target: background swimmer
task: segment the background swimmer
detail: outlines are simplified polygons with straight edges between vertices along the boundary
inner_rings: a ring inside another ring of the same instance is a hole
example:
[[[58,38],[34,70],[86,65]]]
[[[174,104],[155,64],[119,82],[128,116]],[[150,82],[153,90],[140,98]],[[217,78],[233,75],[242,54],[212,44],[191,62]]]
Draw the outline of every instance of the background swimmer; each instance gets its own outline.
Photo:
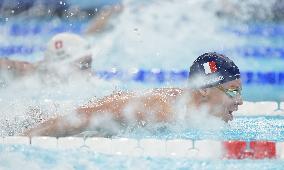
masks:
[[[67,72],[82,70],[86,71],[90,71],[92,64],[92,58],[91,47],[89,43],[79,35],[71,33],[60,33],[51,38],[51,40],[47,43],[47,47],[44,55],[44,59],[42,61],[35,63],[31,63],[23,61],[12,60],[8,59],[0,59],[0,70],[5,72],[10,73],[15,77],[23,76],[24,75],[28,75],[36,72],[45,73],[50,73],[54,72],[58,75],[64,71],[69,71]]]
[[[240,73],[238,67],[228,58],[223,55],[215,53],[205,53],[196,59],[190,69],[189,87],[184,89],[176,88],[167,88],[153,89],[142,93],[126,92],[118,92],[98,100],[92,101],[86,105],[79,108],[75,112],[63,117],[58,117],[49,120],[32,129],[25,132],[25,135],[33,136],[37,135],[62,136],[74,135],[87,130],[93,130],[99,126],[110,126],[105,122],[98,124],[97,120],[107,115],[112,120],[123,126],[127,126],[130,124],[137,124],[143,126],[147,124],[162,122],[171,122],[178,121],[177,109],[185,108],[186,117],[190,117],[195,114],[201,114],[206,112],[206,119],[212,115],[218,117],[227,122],[233,119],[232,113],[237,110],[239,105],[243,103],[241,95],[242,84],[240,78]]]

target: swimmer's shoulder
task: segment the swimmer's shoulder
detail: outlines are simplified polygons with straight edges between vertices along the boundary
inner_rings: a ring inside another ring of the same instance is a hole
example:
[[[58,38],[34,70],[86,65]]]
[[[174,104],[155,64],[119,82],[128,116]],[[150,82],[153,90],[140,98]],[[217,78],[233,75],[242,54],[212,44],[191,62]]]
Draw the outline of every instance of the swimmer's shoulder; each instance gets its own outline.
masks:
[[[112,93],[101,98],[94,97],[86,104],[82,106],[86,108],[91,107],[96,107],[104,104],[107,103],[113,102],[121,100],[127,100],[131,97],[135,95],[134,94],[133,92],[118,90],[113,91]]]
[[[110,95],[108,97],[115,99],[127,98],[135,96],[135,93],[131,91],[126,91],[118,90],[114,90],[116,91],[112,91],[114,92]]]
[[[179,96],[183,94],[184,90],[180,88],[156,88],[152,90],[154,91],[152,92],[163,95],[171,96],[175,97],[173,96]]]
[[[177,88],[154,88],[156,89],[152,89],[152,98],[154,98],[156,100],[160,100],[166,103],[172,102],[174,101],[181,96],[182,96],[183,92],[183,89]]]

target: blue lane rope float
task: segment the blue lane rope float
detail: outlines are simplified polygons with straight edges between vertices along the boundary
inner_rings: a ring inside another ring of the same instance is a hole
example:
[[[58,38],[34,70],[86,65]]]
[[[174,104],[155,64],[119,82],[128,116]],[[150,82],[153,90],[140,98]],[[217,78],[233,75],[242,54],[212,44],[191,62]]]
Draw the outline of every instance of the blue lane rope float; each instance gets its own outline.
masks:
[[[80,21],[72,22],[71,26],[69,22],[69,25],[68,22],[59,24],[51,27],[49,23],[36,23],[22,24],[14,23],[10,25],[9,26],[9,32],[11,36],[19,36],[32,35],[36,35],[44,33],[55,33],[69,31],[80,33],[86,25],[87,24],[87,20],[82,20],[84,21]],[[273,37],[280,37],[284,36],[284,26],[282,25],[262,25],[258,24],[260,25],[248,25],[240,27],[227,27],[223,29],[225,31],[240,36],[252,36]]]
[[[277,47],[273,47],[257,46],[251,47],[253,46],[248,46],[244,47],[239,47],[235,48],[235,52],[241,56],[247,57],[258,58],[284,58],[284,48]]]
[[[284,59],[284,48],[276,47],[272,47],[256,46],[254,47],[250,46],[246,46],[244,47],[237,47],[233,49],[229,49],[224,51],[224,53],[228,53],[235,52],[241,57],[247,57],[259,59],[260,58],[269,58],[269,59],[273,58],[277,58]],[[0,45],[0,55],[4,56],[17,55],[23,55],[32,54],[39,51],[44,49],[45,48],[36,45],[32,45],[28,46],[23,44],[20,44],[16,45]]]
[[[284,34],[284,26],[282,25],[271,25],[273,24],[266,25],[262,25],[258,24],[260,25],[248,25],[240,27],[230,27],[224,28],[224,30],[235,34],[239,36],[256,36],[273,37],[282,37]]]
[[[46,34],[54,34],[68,31],[76,33],[81,33],[86,24],[86,22],[80,22],[82,23],[77,22],[73,23],[69,23],[69,25],[66,21],[66,23],[62,23],[58,25],[54,26],[51,26],[47,24],[30,24],[26,25],[22,24],[15,24],[17,23],[11,24],[11,25],[9,29],[9,35],[12,36],[30,36]]]
[[[134,81],[144,83],[174,83],[183,82],[187,81],[188,77],[189,77],[188,70],[173,70],[151,69],[138,69],[138,68],[126,70],[122,70],[113,68],[114,69],[102,70],[94,70],[94,75],[100,78],[107,80]],[[241,73],[241,77],[243,84],[269,85],[284,85],[284,71],[276,72],[270,71],[272,72],[252,71],[245,71]]]
[[[136,69],[136,71],[127,71],[112,69],[113,70],[109,70],[95,71],[95,74],[99,77],[108,80],[114,79],[121,80],[129,80],[146,83],[158,83],[175,82],[179,82],[186,81],[189,75],[187,70],[164,70],[154,69],[150,70],[140,69]],[[277,85],[283,85],[284,83],[284,72],[256,72],[248,71],[246,72],[241,72],[241,76],[243,83],[248,84],[256,84]]]
[[[8,56],[20,54],[23,55],[29,55],[41,50],[42,49],[39,49],[34,46],[17,45],[10,45],[8,46],[0,46],[0,55],[3,56]]]

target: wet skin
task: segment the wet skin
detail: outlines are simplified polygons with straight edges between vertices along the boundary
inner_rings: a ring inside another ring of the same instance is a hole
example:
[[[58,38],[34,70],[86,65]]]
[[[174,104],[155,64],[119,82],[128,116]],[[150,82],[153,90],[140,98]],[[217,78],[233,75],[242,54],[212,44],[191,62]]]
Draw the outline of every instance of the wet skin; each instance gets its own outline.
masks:
[[[77,134],[86,130],[92,130],[92,125],[93,121],[103,115],[109,115],[114,121],[121,122],[124,124],[136,122],[136,123],[147,122],[151,123],[160,122],[168,122],[174,120],[176,114],[175,107],[182,97],[187,100],[185,103],[189,113],[194,107],[196,108],[204,106],[208,107],[208,113],[215,116],[219,117],[226,122],[227,122],[233,119],[232,112],[237,110],[239,105],[243,103],[241,96],[239,95],[233,98],[229,96],[218,88],[213,87],[211,88],[194,90],[174,88],[166,88],[154,89],[139,93],[129,92],[124,92],[120,91],[100,99],[93,100],[87,104],[79,108],[75,112],[63,117],[59,117],[48,120],[39,126],[24,133],[25,135],[34,136],[38,135],[59,136],[65,136]],[[241,88],[241,80],[234,80],[221,85],[225,89],[234,89]]]

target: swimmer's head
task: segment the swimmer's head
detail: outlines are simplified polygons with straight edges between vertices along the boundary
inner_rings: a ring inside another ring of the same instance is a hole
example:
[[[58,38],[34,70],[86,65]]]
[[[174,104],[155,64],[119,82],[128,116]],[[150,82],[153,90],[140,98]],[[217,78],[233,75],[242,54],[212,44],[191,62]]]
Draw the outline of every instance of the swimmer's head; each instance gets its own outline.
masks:
[[[210,114],[220,117],[227,122],[233,119],[232,112],[238,110],[238,105],[241,105],[243,103],[241,95],[241,91],[242,85],[240,78],[240,73],[238,68],[233,61],[224,55],[213,52],[214,53],[206,53],[200,56],[195,60],[190,68],[189,79],[189,86],[196,91],[199,97],[200,104],[203,104],[208,107],[208,110]]]
[[[52,63],[68,64],[72,63],[75,66],[82,70],[91,68],[92,57],[91,48],[90,44],[84,39],[80,36],[76,34],[70,33],[60,33],[51,38],[51,40],[47,43],[46,52],[45,50],[44,60],[48,63]]]

